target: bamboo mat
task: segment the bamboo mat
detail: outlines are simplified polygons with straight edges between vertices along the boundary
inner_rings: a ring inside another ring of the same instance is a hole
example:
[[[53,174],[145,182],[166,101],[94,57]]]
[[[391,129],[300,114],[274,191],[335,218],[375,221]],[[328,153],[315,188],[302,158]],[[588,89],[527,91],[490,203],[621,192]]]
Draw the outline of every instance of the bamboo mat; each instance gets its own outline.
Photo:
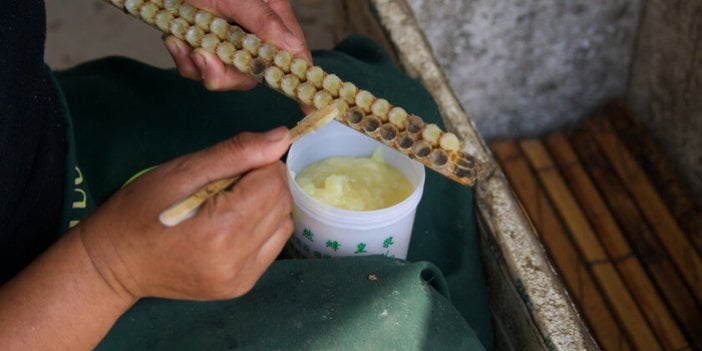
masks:
[[[621,101],[614,101],[572,129],[552,133],[539,139],[499,140],[491,143],[492,150],[539,235],[552,261],[593,335],[604,350],[702,350],[702,214],[683,187],[648,133]]]

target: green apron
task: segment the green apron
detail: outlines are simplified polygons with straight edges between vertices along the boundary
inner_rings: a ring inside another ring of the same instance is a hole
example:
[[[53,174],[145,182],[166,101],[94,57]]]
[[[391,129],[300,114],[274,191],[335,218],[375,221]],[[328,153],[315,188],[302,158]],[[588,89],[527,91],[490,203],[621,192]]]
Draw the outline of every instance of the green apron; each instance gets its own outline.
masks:
[[[279,259],[267,271],[251,292],[241,298],[217,302],[198,302],[144,298],[119,320],[97,349],[108,350],[142,349],[147,350],[253,349],[356,350],[492,349],[493,335],[486,288],[480,260],[472,191],[428,170],[423,199],[418,208],[407,262],[383,257],[357,257],[307,260]],[[139,171],[228,138],[241,131],[264,131],[280,125],[293,126],[303,115],[295,102],[268,88],[260,86],[250,91],[209,92],[198,83],[182,78],[175,71],[159,69],[124,58],[107,58],[55,73],[69,116],[69,157],[63,229],[74,225]],[[397,70],[381,47],[364,37],[353,36],[333,50],[314,52],[315,64],[421,117],[427,122],[441,124],[439,112],[433,100],[420,84]]]

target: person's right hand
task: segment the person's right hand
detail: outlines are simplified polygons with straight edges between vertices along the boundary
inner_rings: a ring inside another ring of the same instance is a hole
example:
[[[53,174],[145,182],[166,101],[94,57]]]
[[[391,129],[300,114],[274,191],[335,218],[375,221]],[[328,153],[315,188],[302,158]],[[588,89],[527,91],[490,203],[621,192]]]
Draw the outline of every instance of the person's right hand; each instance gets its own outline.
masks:
[[[179,158],[155,168],[116,193],[100,208],[76,227],[85,248],[98,272],[116,293],[136,299],[148,296],[199,300],[238,297],[249,290],[277,256],[292,232],[291,212],[292,202],[288,189],[285,168],[279,159],[288,147],[289,133],[284,127],[263,134],[243,133],[210,148]],[[209,182],[238,174],[245,174],[231,190],[217,195],[206,202],[194,216],[173,227],[166,227],[159,222],[159,214],[180,199],[194,192]]]

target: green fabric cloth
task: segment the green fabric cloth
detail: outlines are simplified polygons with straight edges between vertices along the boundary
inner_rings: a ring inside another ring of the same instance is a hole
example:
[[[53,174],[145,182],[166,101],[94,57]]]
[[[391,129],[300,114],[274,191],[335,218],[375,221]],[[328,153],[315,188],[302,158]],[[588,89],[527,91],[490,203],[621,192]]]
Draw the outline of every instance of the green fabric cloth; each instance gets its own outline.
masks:
[[[100,346],[105,349],[220,349],[235,345],[252,348],[313,349],[483,349],[492,349],[492,327],[479,253],[472,191],[428,170],[423,199],[418,208],[408,258],[409,263],[379,257],[361,257],[320,260],[277,260],[262,278],[252,292],[241,298],[223,302],[203,303],[152,299],[142,300],[120,320]],[[264,131],[279,125],[293,126],[303,115],[295,102],[263,86],[247,92],[208,93],[199,83],[185,80],[171,70],[162,70],[123,58],[108,58],[56,73],[70,110],[74,129],[76,160],[81,177],[81,184],[99,205],[135,173],[178,156],[210,145],[242,131]],[[421,85],[395,68],[382,48],[368,39],[358,36],[349,38],[332,51],[314,52],[314,60],[317,65],[433,123],[442,124],[436,105]],[[65,224],[83,215],[68,210]],[[75,181],[69,185],[68,192],[80,197]],[[368,281],[368,274],[377,274],[378,281]]]
[[[172,350],[223,350],[237,348],[276,350],[302,349],[307,350],[483,350],[482,346],[466,323],[449,302],[422,278],[433,279],[442,290],[440,272],[430,263],[408,263],[377,256],[362,259],[344,258],[329,260],[289,260],[268,271],[262,279],[250,293],[239,299],[221,302],[191,302],[160,300],[148,300],[130,311],[103,342],[100,349],[107,350],[153,349]]]

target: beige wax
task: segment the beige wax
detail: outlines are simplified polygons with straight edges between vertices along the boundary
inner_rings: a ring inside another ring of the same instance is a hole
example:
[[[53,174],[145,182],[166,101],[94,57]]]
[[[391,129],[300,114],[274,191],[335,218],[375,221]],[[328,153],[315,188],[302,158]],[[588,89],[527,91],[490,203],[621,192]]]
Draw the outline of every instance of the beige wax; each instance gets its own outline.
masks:
[[[384,162],[378,149],[369,157],[332,157],[307,166],[296,176],[295,180],[304,192],[317,199],[329,205],[346,210],[363,211],[380,209],[392,206],[406,199],[413,192],[413,187],[406,177],[399,170]]]

